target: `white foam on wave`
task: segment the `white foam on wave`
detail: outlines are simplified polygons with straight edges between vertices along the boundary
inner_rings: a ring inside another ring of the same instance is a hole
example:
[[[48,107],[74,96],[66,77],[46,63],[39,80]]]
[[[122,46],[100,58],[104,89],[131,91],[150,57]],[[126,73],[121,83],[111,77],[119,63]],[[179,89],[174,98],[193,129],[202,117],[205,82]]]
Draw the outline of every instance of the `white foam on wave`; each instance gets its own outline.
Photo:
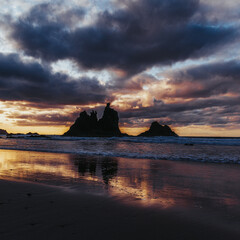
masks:
[[[115,157],[129,158],[136,159],[144,159],[161,160],[182,161],[204,162],[205,163],[227,163],[240,164],[240,158],[236,156],[221,156],[223,157],[215,156],[209,156],[205,154],[201,155],[181,155],[159,154],[141,154],[134,152],[113,152],[105,151],[107,152],[99,151],[90,151],[78,150],[80,151],[72,150],[64,150],[52,149],[34,148],[30,148],[8,147],[4,147],[0,146],[0,149],[10,150],[29,151],[44,152],[53,153],[74,154],[84,155],[91,156]]]
[[[123,137],[119,138],[115,137],[109,138],[102,138],[98,137],[94,138],[86,137],[66,137],[49,135],[45,137],[30,137],[25,135],[23,136],[17,136],[13,138],[0,138],[0,148],[2,149],[21,150],[46,152],[65,153],[100,156],[119,157],[129,158],[144,159],[183,161],[208,162],[223,163],[240,163],[240,139],[236,138],[223,139],[211,138],[160,137],[152,137],[148,138],[144,137]]]
[[[187,137],[124,137],[119,140],[128,142],[151,143],[165,143],[184,144],[193,144],[212,145],[217,145],[236,146],[240,146],[240,138],[201,138],[193,137],[195,138]],[[111,139],[116,139],[118,140],[119,138],[113,138]]]
[[[70,137],[60,136],[54,135],[56,136],[47,136],[54,140],[74,141],[81,140],[97,140],[106,139],[114,141],[130,142],[141,143],[163,143],[184,144],[192,144],[213,145],[217,145],[236,146],[240,146],[240,138],[207,138],[198,137],[200,138],[194,137],[195,138],[189,137],[137,137],[110,137],[106,138],[102,137]]]
[[[87,140],[91,141],[96,140],[106,140],[122,142],[143,143],[163,143],[184,144],[193,144],[207,145],[236,146],[240,146],[240,138],[224,138],[202,137],[167,137],[163,136],[157,137],[73,137],[57,135],[48,135],[36,137],[34,137],[27,135],[14,135],[10,138],[17,139],[26,139],[30,140],[34,139],[43,140],[67,141],[83,141]]]

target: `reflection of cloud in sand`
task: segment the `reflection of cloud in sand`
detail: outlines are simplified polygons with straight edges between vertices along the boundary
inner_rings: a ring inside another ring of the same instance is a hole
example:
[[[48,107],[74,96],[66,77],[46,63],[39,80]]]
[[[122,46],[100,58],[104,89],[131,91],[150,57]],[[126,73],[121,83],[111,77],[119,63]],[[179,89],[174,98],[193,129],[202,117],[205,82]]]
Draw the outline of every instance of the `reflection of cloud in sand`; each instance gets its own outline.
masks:
[[[44,180],[48,176],[50,181],[51,176],[55,175],[56,177],[69,178],[77,178],[78,174],[71,169],[71,168],[66,165],[66,155],[62,154],[62,155],[58,154],[58,155],[46,153],[32,152],[20,151],[4,150],[0,150],[0,166],[1,178],[13,178],[34,180],[35,179]],[[30,178],[33,177],[33,179]]]
[[[178,206],[227,206],[231,207],[239,205],[239,192],[235,185],[230,183],[239,181],[239,173],[236,168],[210,164],[198,164],[179,162],[159,161],[144,159],[132,159],[101,157],[85,157],[77,155],[34,152],[6,150],[0,150],[0,179],[18,179],[22,180],[43,182],[55,185],[63,185],[67,184],[75,187],[86,187],[91,194],[107,193],[111,196],[127,199],[139,199],[141,204],[146,205],[156,204],[162,208],[168,208]],[[226,174],[232,177],[226,178]],[[229,182],[225,181],[229,178]]]
[[[180,193],[184,193],[184,195],[191,197],[191,191],[188,189],[177,189],[173,186],[168,185],[162,178],[156,175],[153,170],[149,160],[135,160],[119,158],[117,159],[108,157],[99,159],[99,163],[94,157],[96,166],[95,168],[97,176],[93,181],[104,182],[107,188],[109,194],[113,196],[124,197],[130,197],[134,199],[142,200],[141,203],[146,204],[158,204],[163,208],[167,208],[172,207],[176,204],[174,199],[172,196],[180,195]],[[92,181],[92,176],[89,176],[90,171],[90,167],[93,163],[93,159],[89,158],[82,158],[77,155],[74,159],[75,164],[78,168],[78,170],[82,179]]]
[[[239,199],[234,199],[229,197],[228,199],[227,197],[223,199],[224,204],[227,206],[239,206],[240,204],[240,203]]]
[[[49,181],[53,180],[62,181],[71,180],[80,181],[82,180],[94,184],[105,184],[110,195],[116,196],[128,196],[142,200],[147,203],[158,201],[162,207],[170,207],[174,205],[174,200],[169,197],[165,198],[166,197],[161,198],[161,194],[154,191],[152,184],[149,180],[149,176],[146,175],[149,169],[149,165],[147,161],[133,162],[132,161],[126,162],[124,159],[104,158],[99,159],[90,157],[84,158],[76,155],[58,154],[31,152],[18,151],[0,150],[0,168],[1,178],[11,178],[34,181]],[[119,169],[119,162],[121,165],[121,169]]]
[[[140,200],[143,200],[143,203],[146,204],[156,203],[160,205],[161,207],[166,208],[172,207],[176,204],[173,198],[167,198],[161,197],[161,194],[158,196],[152,192],[152,189],[149,189],[149,187],[148,183],[144,181],[141,183],[141,187],[137,188],[128,185],[128,182],[123,178],[119,177],[115,180],[111,181],[109,191],[111,195],[120,196],[124,196],[124,195],[133,197]]]

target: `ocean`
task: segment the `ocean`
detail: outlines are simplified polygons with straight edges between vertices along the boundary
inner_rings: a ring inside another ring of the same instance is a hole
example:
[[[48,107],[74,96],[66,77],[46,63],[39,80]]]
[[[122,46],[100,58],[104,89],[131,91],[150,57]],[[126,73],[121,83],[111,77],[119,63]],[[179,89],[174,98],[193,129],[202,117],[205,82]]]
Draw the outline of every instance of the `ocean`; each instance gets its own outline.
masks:
[[[69,191],[77,191],[123,199],[132,199],[146,205],[157,204],[160,208],[189,207],[196,209],[204,209],[208,211],[226,211],[225,216],[240,216],[240,193],[238,185],[240,181],[240,138],[203,138],[177,137],[149,137],[93,138],[53,136],[33,137],[25,135],[15,135],[11,138],[1,137],[0,142],[0,179],[6,179],[41,183],[65,188]],[[237,220],[232,224],[240,224]]]
[[[240,138],[218,138],[196,137],[115,137],[107,138],[72,137],[67,137],[52,135],[40,137],[33,137],[26,135],[15,135],[11,138],[2,137],[0,140],[0,149],[34,151],[60,153],[68,153],[92,156],[100,156],[119,157],[135,159],[148,159],[159,160],[182,161],[204,162],[215,163],[223,163],[240,164]]]

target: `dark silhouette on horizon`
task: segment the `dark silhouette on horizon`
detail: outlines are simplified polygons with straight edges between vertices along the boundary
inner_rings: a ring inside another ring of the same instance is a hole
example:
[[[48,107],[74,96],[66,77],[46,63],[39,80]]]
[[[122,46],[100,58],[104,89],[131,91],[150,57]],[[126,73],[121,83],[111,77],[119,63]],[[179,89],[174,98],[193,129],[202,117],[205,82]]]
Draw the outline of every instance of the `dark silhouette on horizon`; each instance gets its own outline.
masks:
[[[146,137],[163,136],[171,136],[178,137],[178,135],[173,131],[171,129],[168,125],[163,125],[165,126],[160,125],[158,122],[154,121],[151,125],[149,130],[146,131],[138,135],[139,136]]]
[[[110,137],[115,136],[119,137],[123,135],[120,130],[118,125],[119,121],[118,112],[113,109],[110,107],[110,103],[107,103],[102,118],[98,120],[97,117],[97,113],[96,111],[92,111],[89,116],[86,111],[81,112],[79,117],[77,118],[75,122],[65,134],[64,132],[64,136],[76,136],[83,137],[81,136],[92,137],[90,136],[96,137],[100,136],[101,137]]]
[[[2,129],[0,129],[0,135],[7,135],[8,134],[6,130]]]
[[[64,133],[64,136],[88,137],[110,137],[117,136],[115,137],[129,136],[128,134],[124,134],[120,132],[119,125],[119,121],[118,112],[111,108],[109,103],[107,103],[102,118],[98,120],[97,115],[97,111],[92,110],[89,116],[86,111],[81,112],[79,117],[77,118],[75,122],[68,131]],[[177,137],[178,135],[174,132],[171,129],[168,125],[161,126],[158,122],[153,122],[151,125],[149,130],[137,136],[151,137],[152,136],[173,136]]]

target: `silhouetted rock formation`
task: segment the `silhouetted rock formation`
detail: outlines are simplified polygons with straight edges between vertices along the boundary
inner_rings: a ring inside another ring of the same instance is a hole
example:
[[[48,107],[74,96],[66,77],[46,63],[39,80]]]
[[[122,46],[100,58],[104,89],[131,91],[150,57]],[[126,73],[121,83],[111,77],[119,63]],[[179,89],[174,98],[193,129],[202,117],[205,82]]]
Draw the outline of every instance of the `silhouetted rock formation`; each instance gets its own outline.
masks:
[[[28,132],[27,134],[21,133],[11,133],[7,134],[7,138],[14,138],[19,139],[34,138],[44,138],[49,139],[50,137],[51,136],[43,135],[39,135],[38,133],[34,133]]]
[[[159,123],[155,121],[155,122],[152,123],[149,130],[145,132],[138,135],[139,136],[145,137],[162,136],[173,136],[177,137],[178,136],[175,132],[174,133],[168,125],[163,125],[165,126],[160,125]]]
[[[0,129],[0,135],[7,135],[8,134],[6,130],[2,129]]]
[[[108,103],[104,111],[103,116],[102,118],[98,120],[97,117],[97,111],[92,111],[89,116],[86,111],[81,112],[80,115],[75,122],[65,134],[64,132],[64,136],[87,136],[85,137],[98,136],[108,137],[117,136],[122,136],[122,134],[119,128],[118,124],[119,120],[117,111],[113,110],[115,109],[110,108],[110,103]]]
[[[34,133],[30,132],[29,132],[25,135],[34,136],[38,136],[40,135],[36,132]]]
[[[96,135],[98,121],[97,118],[97,112],[93,111],[91,112],[90,117],[85,110],[84,112],[81,112],[79,117],[77,118],[75,122],[66,133],[63,134],[66,136],[89,136]]]
[[[103,116],[99,121],[98,123],[98,127],[102,132],[108,134],[106,135],[120,136],[121,134],[118,124],[119,120],[118,113],[114,109],[110,108],[110,104],[109,102],[105,108]]]

